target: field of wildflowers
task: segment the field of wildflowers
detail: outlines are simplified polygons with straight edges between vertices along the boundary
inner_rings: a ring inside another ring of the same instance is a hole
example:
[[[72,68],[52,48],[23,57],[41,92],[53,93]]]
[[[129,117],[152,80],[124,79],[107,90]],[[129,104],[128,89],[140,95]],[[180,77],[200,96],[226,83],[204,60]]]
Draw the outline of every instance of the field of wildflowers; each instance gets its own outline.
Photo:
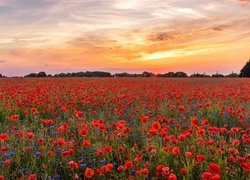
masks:
[[[214,79],[210,78],[198,79],[187,78],[183,79],[151,78],[51,78],[20,79],[10,78],[8,79],[0,79],[0,179],[22,180],[27,179],[31,180],[40,179],[56,180],[83,179],[110,179],[115,180],[122,179],[164,179],[173,180],[177,179],[190,180],[202,179],[207,180],[244,180],[250,178],[250,79]]]

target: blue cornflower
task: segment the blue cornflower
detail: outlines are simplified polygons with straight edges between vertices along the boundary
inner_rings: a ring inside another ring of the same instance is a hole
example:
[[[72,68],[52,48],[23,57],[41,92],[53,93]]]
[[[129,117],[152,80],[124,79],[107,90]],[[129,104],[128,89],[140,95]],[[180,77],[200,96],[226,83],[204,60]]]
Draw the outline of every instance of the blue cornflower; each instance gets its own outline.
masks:
[[[80,164],[81,167],[86,167],[88,165],[84,164]]]
[[[41,152],[36,152],[35,156],[36,154],[36,158],[37,157],[41,155]]]

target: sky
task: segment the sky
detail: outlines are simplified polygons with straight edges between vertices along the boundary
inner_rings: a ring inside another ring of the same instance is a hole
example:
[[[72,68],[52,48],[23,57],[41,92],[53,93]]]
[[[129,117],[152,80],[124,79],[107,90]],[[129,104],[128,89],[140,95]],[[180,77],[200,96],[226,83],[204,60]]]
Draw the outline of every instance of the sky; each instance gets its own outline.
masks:
[[[234,72],[239,73],[241,69],[250,58],[250,0],[150,0],[0,0],[0,73],[7,76],[21,76],[42,71],[50,74],[85,71],[105,71],[116,73],[126,72],[131,73],[141,73],[146,70],[151,72],[164,73],[171,71],[183,71],[188,74],[199,73],[214,74],[218,72],[225,75]]]

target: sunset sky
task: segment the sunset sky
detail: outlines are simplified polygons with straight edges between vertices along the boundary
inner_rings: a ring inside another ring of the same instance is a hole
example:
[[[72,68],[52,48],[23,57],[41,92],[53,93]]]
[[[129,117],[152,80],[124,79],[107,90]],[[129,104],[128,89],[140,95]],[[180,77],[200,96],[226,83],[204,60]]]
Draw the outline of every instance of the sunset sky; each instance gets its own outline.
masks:
[[[21,76],[33,72],[45,71],[48,75],[63,72],[93,71],[97,70],[115,73],[120,72],[141,73],[145,70],[152,72],[163,73],[171,71],[183,71],[189,74],[195,73],[202,73],[213,74],[217,72],[227,75],[233,71],[238,73],[243,66],[250,58],[250,0],[147,0],[0,0],[0,73],[7,76]]]

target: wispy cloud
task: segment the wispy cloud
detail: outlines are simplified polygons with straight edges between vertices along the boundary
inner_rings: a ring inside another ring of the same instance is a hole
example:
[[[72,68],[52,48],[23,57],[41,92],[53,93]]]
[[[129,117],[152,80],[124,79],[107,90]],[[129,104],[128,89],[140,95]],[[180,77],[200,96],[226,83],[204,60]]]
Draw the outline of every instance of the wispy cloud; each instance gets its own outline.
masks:
[[[176,1],[148,0],[127,1],[121,0],[87,0],[83,1],[79,0],[42,0],[38,1],[30,0],[25,1],[21,0],[0,0],[0,23],[1,21],[0,32],[1,36],[0,43],[0,54],[2,59],[9,59],[5,63],[8,68],[19,66],[39,69],[40,65],[54,71],[68,67],[73,71],[80,67],[93,68],[118,68],[122,66],[132,69],[133,67],[154,68],[162,67],[168,63],[177,63],[176,58],[184,58],[191,63],[203,56],[214,55],[226,51],[237,54],[235,47],[239,47],[243,49],[250,46],[249,40],[250,26],[249,18],[250,14],[248,8],[242,8],[243,5],[247,5],[250,0],[228,0],[224,1],[210,0],[204,1],[196,0],[186,1],[180,0]],[[243,59],[247,56],[247,53],[243,53],[238,56]],[[229,60],[233,61],[233,57]]]
[[[150,35],[148,39],[151,41],[155,42],[160,41],[167,41],[178,38],[181,36],[180,33],[176,32],[161,32],[154,34]]]
[[[250,2],[250,0],[236,0],[239,2]]]

